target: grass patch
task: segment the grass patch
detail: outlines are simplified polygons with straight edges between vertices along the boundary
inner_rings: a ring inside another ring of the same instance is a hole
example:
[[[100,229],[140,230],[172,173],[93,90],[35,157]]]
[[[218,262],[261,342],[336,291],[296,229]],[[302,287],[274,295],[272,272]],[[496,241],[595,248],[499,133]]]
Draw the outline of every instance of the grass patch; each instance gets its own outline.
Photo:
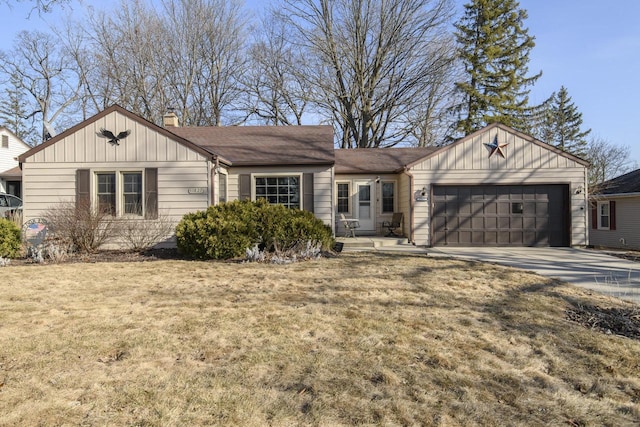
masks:
[[[141,263],[104,263],[5,267],[0,290],[0,425],[342,425],[365,424],[400,425],[633,425],[640,422],[640,341],[592,330],[566,319],[566,310],[580,305],[625,309],[631,305],[527,273],[500,266],[406,254],[346,253],[337,258],[287,265],[241,264],[164,260]]]

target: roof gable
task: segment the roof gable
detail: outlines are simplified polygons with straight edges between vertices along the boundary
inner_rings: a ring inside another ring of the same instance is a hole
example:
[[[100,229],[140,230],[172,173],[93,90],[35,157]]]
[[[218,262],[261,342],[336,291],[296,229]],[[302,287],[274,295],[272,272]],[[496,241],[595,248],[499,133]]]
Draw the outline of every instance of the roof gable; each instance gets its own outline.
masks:
[[[234,166],[269,165],[283,165],[296,164],[301,165],[324,164],[334,164],[334,159],[333,127],[329,126],[234,126],[230,127],[182,127],[170,128],[171,132],[213,152],[218,153]]]
[[[127,119],[162,135],[207,158],[214,158],[216,154],[210,151],[172,133],[137,115],[115,104],[110,107],[83,121],[45,142],[37,146],[32,148],[18,157],[18,161],[22,163],[29,158],[46,149],[53,146],[85,128],[89,127],[96,122],[105,118],[113,113],[117,113],[123,116]]]
[[[18,142],[23,146],[24,146],[25,151],[31,148],[31,146],[25,142],[13,132],[11,130],[4,126],[0,126],[0,133],[6,133],[10,135],[14,138],[14,140]]]
[[[573,155],[500,123],[493,123],[448,145],[441,147],[429,154],[431,167],[446,167],[450,169],[511,169],[544,168],[561,168],[574,163],[583,167],[590,165],[587,161]],[[424,158],[407,166],[413,167],[423,162]]]

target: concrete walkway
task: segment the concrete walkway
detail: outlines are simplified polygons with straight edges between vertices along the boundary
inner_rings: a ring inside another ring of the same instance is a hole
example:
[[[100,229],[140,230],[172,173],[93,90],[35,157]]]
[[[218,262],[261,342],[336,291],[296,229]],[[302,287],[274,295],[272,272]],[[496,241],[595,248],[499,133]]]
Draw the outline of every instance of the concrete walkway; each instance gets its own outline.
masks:
[[[477,247],[469,248],[439,247],[428,249],[429,256],[447,256],[465,259],[471,259],[495,263],[531,271],[544,276],[554,278],[601,293],[634,302],[640,304],[640,263],[626,260],[594,250],[570,248],[545,248]]]

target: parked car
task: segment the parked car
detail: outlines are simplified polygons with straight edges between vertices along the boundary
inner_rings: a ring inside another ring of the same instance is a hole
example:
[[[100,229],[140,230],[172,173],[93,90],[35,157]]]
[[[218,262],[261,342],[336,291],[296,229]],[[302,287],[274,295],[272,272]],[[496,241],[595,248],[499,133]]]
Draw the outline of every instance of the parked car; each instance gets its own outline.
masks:
[[[22,200],[15,196],[8,194],[0,193],[0,217],[8,218],[17,213],[22,213]]]

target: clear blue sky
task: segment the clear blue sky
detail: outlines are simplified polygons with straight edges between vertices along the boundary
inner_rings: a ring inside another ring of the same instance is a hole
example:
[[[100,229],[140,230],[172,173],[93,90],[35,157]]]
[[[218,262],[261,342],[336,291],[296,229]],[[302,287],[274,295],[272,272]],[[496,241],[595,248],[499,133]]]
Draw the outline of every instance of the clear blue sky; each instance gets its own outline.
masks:
[[[534,87],[531,96],[532,103],[539,103],[563,85],[567,88],[574,102],[583,114],[585,128],[591,128],[593,133],[619,145],[628,145],[631,149],[631,159],[640,164],[640,142],[634,126],[640,125],[640,26],[637,20],[640,15],[640,0],[618,0],[606,2],[599,0],[520,0],[520,6],[528,11],[529,17],[525,24],[536,39],[536,47],[531,51],[529,68],[532,74],[542,69],[543,74]],[[6,4],[0,2],[0,26],[2,33],[0,40],[0,49],[10,49],[15,34],[24,29],[46,29],[47,25],[35,12],[27,20],[28,8],[22,5],[9,9]],[[246,9],[253,10],[264,7],[268,0],[247,0]],[[81,0],[85,4],[93,4],[103,7],[118,1]],[[460,14],[465,0],[455,0]],[[45,15],[44,20],[55,23],[55,17]]]

